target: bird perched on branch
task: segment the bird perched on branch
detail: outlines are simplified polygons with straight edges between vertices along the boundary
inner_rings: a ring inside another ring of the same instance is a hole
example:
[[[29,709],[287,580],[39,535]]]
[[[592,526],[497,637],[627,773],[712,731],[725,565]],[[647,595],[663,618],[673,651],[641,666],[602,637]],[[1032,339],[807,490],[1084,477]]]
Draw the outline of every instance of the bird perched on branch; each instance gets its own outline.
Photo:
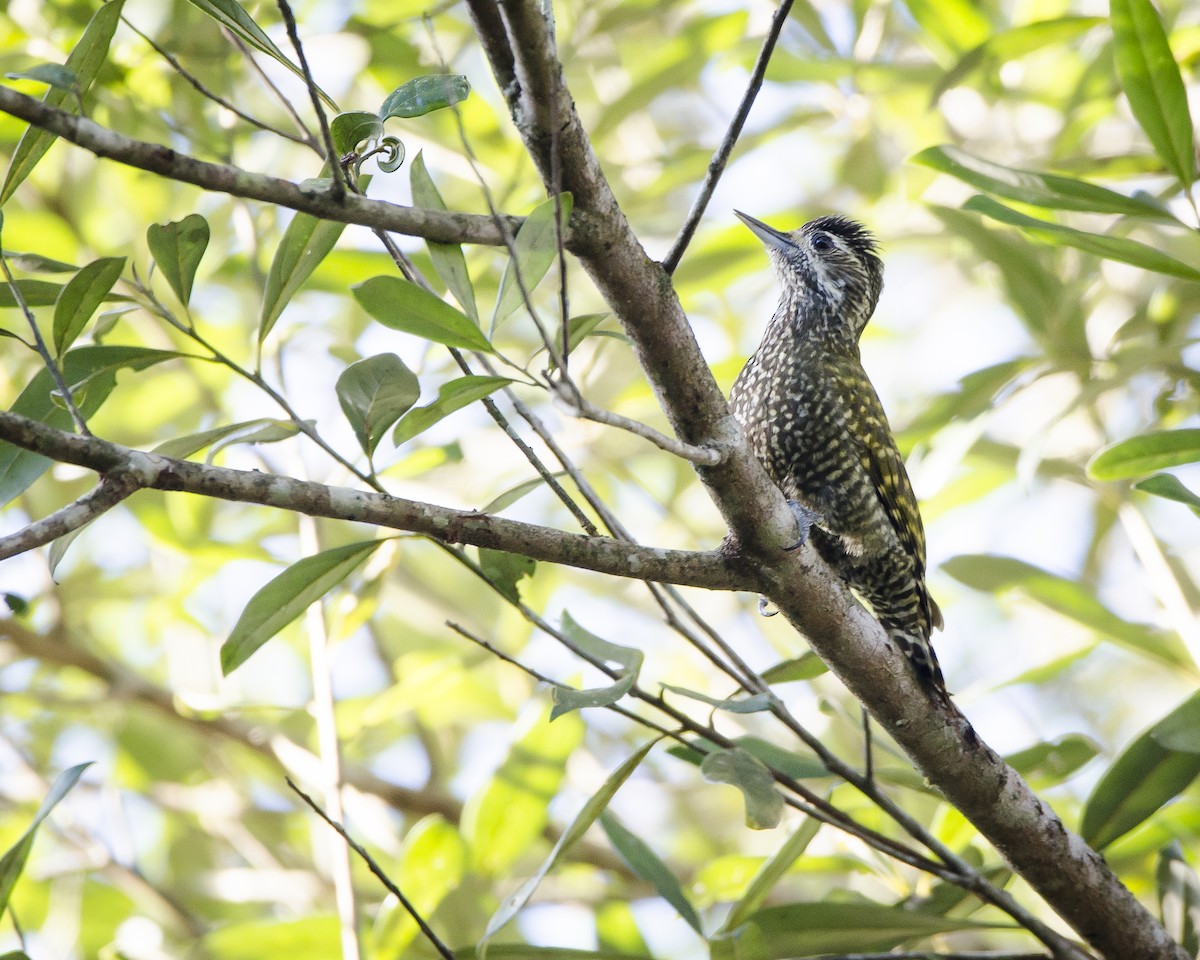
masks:
[[[887,633],[911,661],[919,679],[943,701],[949,696],[929,638],[933,628],[942,626],[942,617],[925,584],[926,553],[924,531],[914,492],[879,399],[860,361],[859,340],[881,293],[883,268],[873,236],[860,224],[839,216],[821,217],[788,234],[737,211],[739,217],[764,244],[782,287],[781,299],[760,344],[739,375],[731,391],[731,406],[756,455],[787,499],[800,524],[799,547],[809,536],[820,555],[868,602]]]

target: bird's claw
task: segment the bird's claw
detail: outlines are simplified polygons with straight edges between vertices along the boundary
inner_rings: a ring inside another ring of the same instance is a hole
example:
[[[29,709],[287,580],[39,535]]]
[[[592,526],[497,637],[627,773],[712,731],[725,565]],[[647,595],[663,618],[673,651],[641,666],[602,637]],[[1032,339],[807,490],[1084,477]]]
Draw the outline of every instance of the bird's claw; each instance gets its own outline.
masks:
[[[788,499],[787,503],[797,521],[798,533],[798,539],[792,544],[784,547],[785,552],[793,552],[799,549],[807,542],[810,530],[814,522],[818,519],[818,515],[796,501]]]
[[[760,596],[758,599],[758,613],[764,617],[773,617],[779,613],[778,609],[768,609],[770,600],[764,596]]]

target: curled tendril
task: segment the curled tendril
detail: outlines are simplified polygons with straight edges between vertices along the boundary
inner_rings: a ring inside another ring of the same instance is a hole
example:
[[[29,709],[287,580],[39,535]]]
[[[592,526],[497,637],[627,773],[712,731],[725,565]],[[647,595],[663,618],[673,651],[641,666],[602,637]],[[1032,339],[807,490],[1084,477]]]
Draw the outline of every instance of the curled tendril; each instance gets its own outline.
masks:
[[[377,163],[380,169],[385,172],[394,172],[403,164],[405,157],[405,147],[398,137],[388,136],[382,139],[378,148],[372,153],[377,155]]]

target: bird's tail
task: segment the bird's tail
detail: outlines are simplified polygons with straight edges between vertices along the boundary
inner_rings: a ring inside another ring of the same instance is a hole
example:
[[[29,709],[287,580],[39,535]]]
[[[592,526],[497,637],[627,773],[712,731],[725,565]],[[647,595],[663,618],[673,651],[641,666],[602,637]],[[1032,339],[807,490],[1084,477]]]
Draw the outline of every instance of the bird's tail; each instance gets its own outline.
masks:
[[[895,623],[890,623],[885,620],[882,624],[890,637],[898,646],[912,665],[919,681],[942,701],[948,703],[950,695],[945,685],[944,677],[931,643],[927,636]]]

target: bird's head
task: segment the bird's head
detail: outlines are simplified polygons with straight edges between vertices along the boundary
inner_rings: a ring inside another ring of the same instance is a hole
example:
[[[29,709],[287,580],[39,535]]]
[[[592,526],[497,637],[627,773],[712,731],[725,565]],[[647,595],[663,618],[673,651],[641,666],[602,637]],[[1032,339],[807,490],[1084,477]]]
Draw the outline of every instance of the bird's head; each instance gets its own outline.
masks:
[[[861,224],[840,216],[820,217],[789,233],[778,230],[739,211],[734,212],[766,246],[770,259],[783,288],[783,303],[793,306],[807,323],[825,327],[835,334],[845,331],[856,343],[875,308],[882,288],[883,265],[878,255],[875,238]]]

